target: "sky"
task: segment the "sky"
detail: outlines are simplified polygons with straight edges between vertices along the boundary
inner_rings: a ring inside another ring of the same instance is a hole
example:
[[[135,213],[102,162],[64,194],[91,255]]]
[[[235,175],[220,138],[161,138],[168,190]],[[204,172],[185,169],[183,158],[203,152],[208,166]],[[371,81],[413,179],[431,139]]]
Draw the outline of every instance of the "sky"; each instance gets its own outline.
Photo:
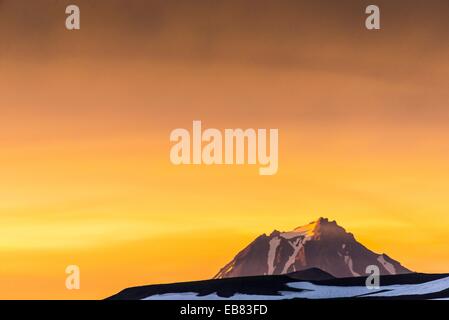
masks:
[[[102,299],[130,286],[211,278],[248,243],[261,234],[276,230],[289,230],[323,216],[337,221],[370,249],[391,256],[410,269],[425,272],[448,272],[449,213],[449,107],[449,3],[445,1],[294,1],[280,0],[174,1],[0,0],[0,262],[0,299]],[[279,128],[279,172],[273,176],[259,176],[257,166],[175,166],[170,163],[170,131],[176,128],[191,128],[192,120],[201,120],[205,128]],[[367,31],[364,27],[365,7],[374,2],[381,8],[381,31]],[[81,31],[65,30],[65,6],[74,3],[81,8]],[[79,265],[81,274],[81,290],[65,289],[66,265]]]

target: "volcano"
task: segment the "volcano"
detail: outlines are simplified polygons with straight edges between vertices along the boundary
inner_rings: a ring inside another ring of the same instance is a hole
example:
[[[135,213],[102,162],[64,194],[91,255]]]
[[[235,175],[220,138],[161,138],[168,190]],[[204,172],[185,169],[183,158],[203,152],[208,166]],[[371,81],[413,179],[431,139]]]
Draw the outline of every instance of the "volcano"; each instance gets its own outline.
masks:
[[[370,250],[356,240],[353,234],[349,233],[335,221],[330,221],[326,218],[320,218],[315,221],[287,232],[274,231],[269,235],[264,234],[258,237],[240,252],[215,275],[214,279],[267,275],[279,275],[292,273],[313,268],[317,268],[339,278],[366,276],[367,267],[375,265],[379,268],[380,275],[394,275],[412,272],[397,261],[391,258],[386,254],[378,254]]]

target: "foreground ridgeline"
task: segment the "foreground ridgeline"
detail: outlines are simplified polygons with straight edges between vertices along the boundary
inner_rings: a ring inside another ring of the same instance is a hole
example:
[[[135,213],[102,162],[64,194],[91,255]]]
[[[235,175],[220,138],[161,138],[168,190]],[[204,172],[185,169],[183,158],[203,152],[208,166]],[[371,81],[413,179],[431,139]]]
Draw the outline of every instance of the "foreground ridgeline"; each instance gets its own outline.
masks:
[[[449,274],[428,274],[412,273],[396,275],[380,276],[381,287],[377,289],[371,289],[365,285],[365,277],[336,278],[318,269],[310,269],[285,275],[273,275],[218,279],[191,282],[144,286],[126,289],[108,299],[115,300],[184,300],[191,301],[206,300],[243,301],[264,300],[264,302],[277,300],[308,299],[343,299],[366,300],[394,300],[403,299],[412,300],[449,299]]]

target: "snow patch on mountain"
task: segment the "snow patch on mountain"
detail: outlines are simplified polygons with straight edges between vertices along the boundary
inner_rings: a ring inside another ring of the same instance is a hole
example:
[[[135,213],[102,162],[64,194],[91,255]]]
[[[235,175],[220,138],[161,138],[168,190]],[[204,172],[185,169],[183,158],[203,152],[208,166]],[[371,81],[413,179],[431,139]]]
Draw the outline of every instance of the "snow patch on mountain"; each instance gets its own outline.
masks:
[[[395,285],[383,287],[381,288],[389,290],[385,292],[379,292],[370,296],[387,297],[391,297],[407,295],[421,295],[430,294],[436,292],[440,292],[449,288],[449,277],[444,278],[419,284],[401,285]]]
[[[303,246],[305,239],[303,238],[299,238],[292,242],[289,242],[290,246],[293,248],[293,252],[289,257],[285,265],[284,266],[282,273],[284,274],[288,272],[289,268],[295,263],[295,260],[300,250]],[[295,269],[292,271],[296,271]]]
[[[351,257],[346,255],[345,257],[344,255],[344,260],[350,271],[353,276],[360,276],[360,274],[354,271],[353,266],[353,262]]]
[[[294,230],[288,232],[284,232],[279,235],[285,239],[292,239],[298,237],[304,237],[307,239],[311,239],[315,234],[315,230],[318,224],[318,220],[317,222],[312,222],[307,225],[295,228]]]
[[[268,259],[267,257],[268,265],[268,275],[272,275],[274,272],[274,267],[275,269],[274,263],[276,252],[277,249],[281,241],[282,240],[278,237],[274,237],[274,238],[270,240],[269,244]]]
[[[396,271],[394,266],[390,263],[386,261],[383,254],[376,259],[385,267],[385,269],[391,274],[396,274]]]
[[[280,300],[300,298],[305,299],[325,299],[348,298],[359,298],[382,297],[387,298],[405,296],[419,296],[438,293],[443,291],[449,289],[449,277],[445,277],[440,279],[418,284],[391,285],[383,286],[378,289],[370,289],[364,286],[332,286],[316,284],[304,281],[287,283],[287,286],[293,289],[292,291],[280,291],[275,295],[264,295],[236,293],[229,297],[224,297],[220,296],[215,293],[200,296],[199,293],[191,292],[178,293],[178,292],[150,295],[143,300]],[[439,298],[439,300],[446,300],[449,298]]]

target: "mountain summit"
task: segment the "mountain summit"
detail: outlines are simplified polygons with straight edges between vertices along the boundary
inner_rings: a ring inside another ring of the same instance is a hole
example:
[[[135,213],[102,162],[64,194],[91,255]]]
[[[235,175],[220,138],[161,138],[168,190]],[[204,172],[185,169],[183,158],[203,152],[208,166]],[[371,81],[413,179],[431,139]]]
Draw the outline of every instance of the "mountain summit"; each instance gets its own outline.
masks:
[[[366,267],[370,265],[378,265],[381,275],[410,273],[411,271],[404,267],[398,262],[392,259],[385,254],[376,254],[355,240],[353,235],[340,226],[334,221],[330,221],[326,218],[321,218],[316,221],[286,232],[273,231],[269,236],[262,234],[235,256],[233,260],[223,267],[214,278],[225,278],[260,275],[273,275],[290,273],[312,268],[318,268],[336,277],[354,277],[366,275]]]

